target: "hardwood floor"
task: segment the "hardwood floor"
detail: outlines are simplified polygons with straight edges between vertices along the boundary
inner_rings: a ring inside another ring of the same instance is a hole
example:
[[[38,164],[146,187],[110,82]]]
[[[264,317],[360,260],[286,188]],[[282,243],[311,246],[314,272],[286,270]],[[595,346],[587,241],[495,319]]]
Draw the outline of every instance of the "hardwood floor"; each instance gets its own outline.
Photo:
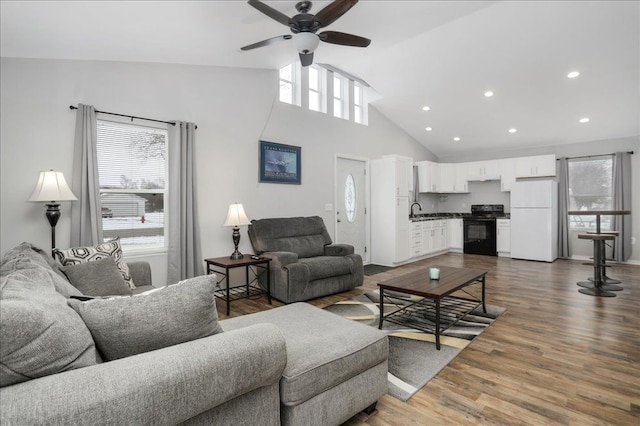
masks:
[[[378,402],[377,411],[371,417],[361,413],[348,421],[345,425],[508,424],[536,425],[549,424],[586,425],[640,425],[640,266],[616,265],[608,269],[608,274],[623,281],[623,290],[614,298],[593,297],[579,293],[575,283],[589,277],[593,269],[578,261],[558,260],[552,264],[475,255],[446,254],[400,267],[365,279],[364,287],[352,291],[311,301],[314,306],[323,307],[377,287],[377,282],[422,267],[438,265],[487,269],[487,303],[503,307],[508,310],[432,380],[406,403],[386,395]],[[231,302],[231,317],[271,308],[263,295],[260,299]],[[220,317],[225,319],[219,302]],[[275,300],[273,307],[283,305]]]

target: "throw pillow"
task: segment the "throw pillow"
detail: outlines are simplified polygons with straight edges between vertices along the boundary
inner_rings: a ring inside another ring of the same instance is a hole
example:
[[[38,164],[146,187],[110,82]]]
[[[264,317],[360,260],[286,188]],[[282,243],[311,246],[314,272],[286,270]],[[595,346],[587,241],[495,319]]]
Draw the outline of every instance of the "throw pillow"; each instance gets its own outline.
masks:
[[[61,269],[74,287],[81,291],[83,295],[96,296],[127,295],[131,295],[133,290],[126,284],[121,274],[113,257],[109,256],[102,259],[68,266],[62,266]]]
[[[133,290],[135,287],[127,265],[124,261],[119,237],[111,241],[105,243],[99,244],[94,247],[76,247],[63,250],[55,249],[54,252],[64,267],[65,266],[83,263],[101,259],[110,256],[114,257],[119,270],[128,286]]]
[[[214,275],[206,275],[182,281],[178,283],[142,294],[129,297],[122,297],[107,299],[95,299],[84,302],[71,299],[67,303],[78,312],[91,332],[99,352],[105,361],[109,361],[182,343],[222,332],[218,320],[214,292],[216,283]]]
[[[96,364],[98,359],[93,339],[88,329],[76,312],[68,307],[65,297],[56,291],[50,275],[45,271],[33,268],[16,270],[8,273],[3,272],[0,279],[0,387],[10,385],[53,374]]]

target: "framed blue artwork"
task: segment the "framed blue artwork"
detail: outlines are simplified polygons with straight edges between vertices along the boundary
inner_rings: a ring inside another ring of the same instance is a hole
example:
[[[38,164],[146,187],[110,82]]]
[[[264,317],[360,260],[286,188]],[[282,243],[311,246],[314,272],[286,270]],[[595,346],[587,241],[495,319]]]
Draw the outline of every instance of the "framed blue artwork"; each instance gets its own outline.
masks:
[[[301,184],[301,147],[274,143],[265,141],[260,141],[260,162],[259,181],[269,183]]]

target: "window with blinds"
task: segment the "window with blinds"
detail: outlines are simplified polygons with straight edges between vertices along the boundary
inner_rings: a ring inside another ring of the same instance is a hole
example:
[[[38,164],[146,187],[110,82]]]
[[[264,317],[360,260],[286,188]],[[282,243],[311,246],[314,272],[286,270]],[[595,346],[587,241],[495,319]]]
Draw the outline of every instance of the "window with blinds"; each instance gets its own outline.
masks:
[[[612,208],[613,155],[571,159],[568,163],[569,189],[569,210],[604,210]],[[569,217],[571,228],[590,229],[596,230],[596,216],[578,216],[574,215]],[[601,230],[611,230],[612,216],[601,216]]]
[[[147,250],[164,249],[166,245],[166,231],[165,201],[167,193],[167,146],[168,134],[167,129],[134,124],[97,120],[97,150],[103,234],[106,242],[119,237],[124,250]]]

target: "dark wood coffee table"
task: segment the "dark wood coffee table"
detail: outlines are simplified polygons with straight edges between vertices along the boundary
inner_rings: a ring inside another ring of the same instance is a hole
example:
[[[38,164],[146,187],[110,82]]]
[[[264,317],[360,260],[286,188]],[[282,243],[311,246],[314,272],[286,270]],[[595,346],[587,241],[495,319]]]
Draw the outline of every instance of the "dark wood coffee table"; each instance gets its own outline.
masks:
[[[480,305],[486,314],[485,297],[485,277],[487,272],[479,269],[449,267],[445,266],[433,266],[440,269],[440,277],[437,281],[429,278],[429,268],[422,269],[378,283],[380,290],[380,300],[379,305],[380,313],[379,328],[382,329],[383,322],[387,321],[434,334],[436,341],[436,348],[440,350],[440,336],[443,331],[452,326]],[[480,300],[463,289],[472,284],[482,284],[482,294]],[[384,315],[384,302],[393,304],[399,309]],[[465,293],[468,297],[450,296],[459,291]]]

